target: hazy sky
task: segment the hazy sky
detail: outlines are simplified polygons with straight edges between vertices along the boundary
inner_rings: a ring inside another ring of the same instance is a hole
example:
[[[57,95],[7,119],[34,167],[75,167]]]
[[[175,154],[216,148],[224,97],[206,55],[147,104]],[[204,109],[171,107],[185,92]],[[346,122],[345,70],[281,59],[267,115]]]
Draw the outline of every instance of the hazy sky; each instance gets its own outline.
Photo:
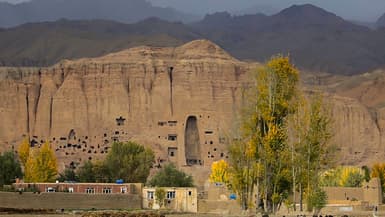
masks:
[[[338,15],[350,20],[371,21],[375,21],[380,16],[385,13],[385,0],[149,0],[155,5],[166,7],[169,6],[185,12],[196,14],[200,14],[200,15],[217,11],[237,11],[259,5],[267,5],[278,9],[282,9],[294,4],[299,4],[310,3],[321,7]],[[0,0],[1,1],[7,1],[13,3],[17,3],[24,0]]]

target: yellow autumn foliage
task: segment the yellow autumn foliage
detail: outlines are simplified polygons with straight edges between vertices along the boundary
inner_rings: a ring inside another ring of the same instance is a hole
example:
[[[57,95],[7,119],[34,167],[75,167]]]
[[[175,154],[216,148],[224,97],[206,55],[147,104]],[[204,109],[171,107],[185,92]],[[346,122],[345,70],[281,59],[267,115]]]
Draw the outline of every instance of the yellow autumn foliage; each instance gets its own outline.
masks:
[[[229,166],[227,162],[223,160],[218,161],[214,162],[213,162],[211,166],[211,173],[209,178],[210,182],[215,183],[228,183],[229,181]]]
[[[24,180],[27,182],[54,182],[56,178],[57,174],[57,166],[56,157],[48,142],[47,142],[42,145],[40,149],[32,150],[30,153],[28,158],[26,162]]]
[[[365,180],[365,172],[362,168],[358,167],[348,166],[339,166],[339,167],[325,171],[320,174],[320,185],[326,187],[326,186],[331,187],[360,187],[361,185]]]
[[[382,186],[383,192],[385,188],[385,163],[377,163],[373,165],[371,172],[371,177],[374,178],[379,178]]]
[[[20,159],[21,164],[25,167],[30,153],[30,144],[28,138],[25,138],[19,146],[18,150],[18,154]]]
[[[365,174],[363,170],[363,169],[356,167],[352,167],[346,166],[348,167],[343,167],[341,171],[339,183],[340,186],[349,187],[360,187],[362,182],[364,181],[364,178]]]

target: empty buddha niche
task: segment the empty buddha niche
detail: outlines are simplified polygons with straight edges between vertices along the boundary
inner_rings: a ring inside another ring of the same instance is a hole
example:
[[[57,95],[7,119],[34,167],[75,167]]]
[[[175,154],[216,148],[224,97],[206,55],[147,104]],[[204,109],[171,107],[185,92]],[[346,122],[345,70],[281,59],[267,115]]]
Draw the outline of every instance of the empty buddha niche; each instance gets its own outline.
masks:
[[[194,116],[189,116],[186,123],[185,134],[185,150],[186,164],[189,165],[199,165],[201,161],[200,154],[200,145],[199,132],[197,122],[197,118]]]

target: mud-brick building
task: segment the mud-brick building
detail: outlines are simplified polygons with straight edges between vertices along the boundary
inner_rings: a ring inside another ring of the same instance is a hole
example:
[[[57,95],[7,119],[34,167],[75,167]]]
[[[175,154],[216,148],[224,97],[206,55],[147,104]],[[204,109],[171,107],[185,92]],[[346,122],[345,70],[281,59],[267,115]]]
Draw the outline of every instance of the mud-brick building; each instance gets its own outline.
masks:
[[[93,208],[98,209],[159,209],[160,207],[156,200],[155,188],[144,188],[142,183],[124,183],[120,184],[112,183],[16,183],[12,185],[18,192],[8,193],[0,193],[0,204],[7,208],[25,208],[76,209],[89,209]],[[180,188],[171,187],[165,188],[166,196],[164,207],[168,209],[183,212],[198,213],[198,197],[196,188]],[[17,201],[21,201],[24,206],[17,206]]]
[[[175,210],[175,211],[186,212],[197,213],[198,211],[197,188],[178,188],[170,187],[168,188],[163,188],[166,192],[166,197],[164,205],[165,208]],[[144,187],[142,193],[142,207],[145,209],[160,209],[161,207],[156,199],[155,188],[148,188]]]
[[[141,194],[143,184],[139,183],[124,183],[120,184],[108,183],[15,183],[14,185],[15,189],[22,191],[29,189],[33,189],[39,192],[62,192],[75,193],[96,194]]]
[[[373,178],[368,182],[363,183],[361,187],[325,187],[324,189],[328,196],[328,204],[346,204],[351,201],[355,201],[364,202],[370,206],[377,206],[382,204],[382,192],[381,183],[378,178]]]

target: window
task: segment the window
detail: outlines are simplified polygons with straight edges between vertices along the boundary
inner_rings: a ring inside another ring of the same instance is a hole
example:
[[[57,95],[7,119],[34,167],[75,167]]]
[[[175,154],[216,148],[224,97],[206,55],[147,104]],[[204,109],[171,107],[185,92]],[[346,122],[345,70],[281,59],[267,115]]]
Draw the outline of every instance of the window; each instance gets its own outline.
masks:
[[[112,193],[112,189],[108,187],[104,187],[106,188],[103,188],[102,193],[105,194],[111,194]]]
[[[154,198],[154,192],[152,191],[148,191],[147,194],[147,199],[149,200],[153,200]]]
[[[95,189],[90,187],[88,188],[86,188],[86,193],[89,194],[94,194],[95,193]]]
[[[192,195],[192,191],[189,191],[188,194],[190,197]]]
[[[177,121],[168,121],[168,125],[171,126],[176,126],[177,125]]]
[[[168,147],[168,156],[172,157],[176,156],[177,150],[177,148],[175,147]]]
[[[164,126],[168,123],[164,121],[163,121],[159,121],[158,124],[158,126]]]
[[[47,187],[46,192],[56,192],[56,189],[52,187]]]
[[[173,134],[169,134],[168,136],[168,140],[171,141],[176,141],[177,139],[177,135]]]
[[[127,187],[121,187],[121,193],[124,193],[122,194],[127,193]]]
[[[168,191],[166,197],[168,199],[174,199],[175,197],[175,191]]]

